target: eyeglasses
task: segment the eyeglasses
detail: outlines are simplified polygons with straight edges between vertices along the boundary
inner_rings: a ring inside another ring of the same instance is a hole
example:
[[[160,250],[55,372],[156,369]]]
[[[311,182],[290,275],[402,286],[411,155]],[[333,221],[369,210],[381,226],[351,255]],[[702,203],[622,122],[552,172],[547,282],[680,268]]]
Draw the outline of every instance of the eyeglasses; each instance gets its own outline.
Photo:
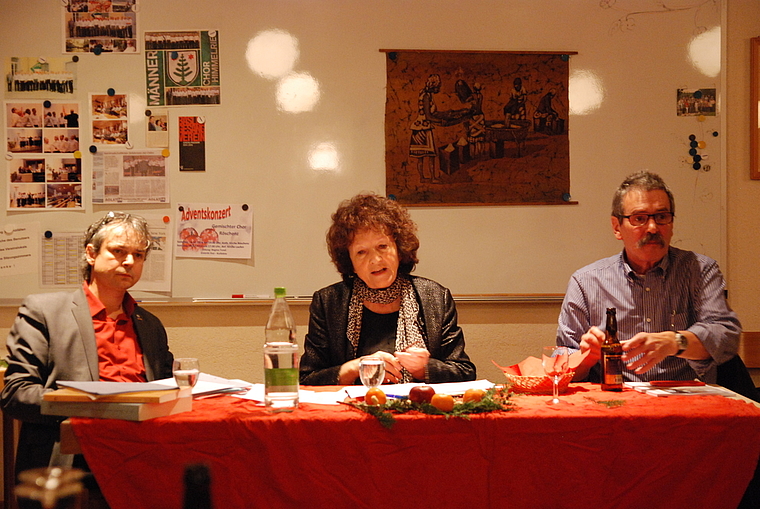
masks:
[[[674,218],[674,214],[670,212],[660,212],[653,214],[636,214],[619,216],[622,218],[627,218],[632,226],[637,227],[647,224],[652,217],[657,225],[666,225],[672,223]]]

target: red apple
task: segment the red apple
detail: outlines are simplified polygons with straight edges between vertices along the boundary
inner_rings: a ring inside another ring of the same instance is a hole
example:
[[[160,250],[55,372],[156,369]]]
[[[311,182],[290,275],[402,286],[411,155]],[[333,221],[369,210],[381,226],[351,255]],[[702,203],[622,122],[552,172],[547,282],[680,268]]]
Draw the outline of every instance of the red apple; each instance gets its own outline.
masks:
[[[433,387],[426,385],[412,387],[409,393],[409,398],[412,402],[419,403],[430,403],[432,399],[435,394],[435,391]]]

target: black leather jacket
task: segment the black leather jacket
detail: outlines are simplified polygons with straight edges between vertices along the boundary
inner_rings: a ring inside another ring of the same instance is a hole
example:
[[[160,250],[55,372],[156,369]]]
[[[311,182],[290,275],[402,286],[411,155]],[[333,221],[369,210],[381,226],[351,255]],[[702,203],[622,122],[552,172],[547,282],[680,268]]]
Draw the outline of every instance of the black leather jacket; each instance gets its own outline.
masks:
[[[300,382],[304,385],[337,385],[340,365],[357,357],[347,337],[348,311],[353,286],[346,282],[339,282],[315,292],[311,303],[309,329],[305,339],[305,350],[300,363]],[[457,323],[456,306],[449,290],[434,281],[422,277],[410,276],[419,303],[424,341],[430,354],[427,383],[454,382],[476,380],[476,369],[464,350],[465,344],[463,332]]]

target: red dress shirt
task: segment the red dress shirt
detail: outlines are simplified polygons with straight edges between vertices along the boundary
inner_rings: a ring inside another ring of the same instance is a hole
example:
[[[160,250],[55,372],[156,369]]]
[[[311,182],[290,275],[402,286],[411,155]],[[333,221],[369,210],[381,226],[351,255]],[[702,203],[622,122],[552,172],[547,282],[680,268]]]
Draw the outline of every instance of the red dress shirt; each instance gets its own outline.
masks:
[[[124,311],[115,319],[107,316],[105,307],[102,303],[89,289],[87,281],[83,285],[91,313],[97,344],[99,371],[100,381],[132,382],[146,382],[145,370],[141,348],[136,335],[131,317],[137,304],[129,294],[125,294],[122,306]]]

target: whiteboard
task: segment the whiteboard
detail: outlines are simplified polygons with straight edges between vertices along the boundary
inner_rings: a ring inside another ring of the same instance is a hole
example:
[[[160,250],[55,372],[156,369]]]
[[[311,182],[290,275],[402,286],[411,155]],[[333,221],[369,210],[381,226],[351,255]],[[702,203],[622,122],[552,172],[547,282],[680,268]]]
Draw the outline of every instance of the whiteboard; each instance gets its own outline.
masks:
[[[411,208],[422,241],[416,273],[437,280],[457,294],[562,293],[573,270],[623,249],[613,237],[609,217],[613,191],[628,173],[646,168],[663,175],[677,197],[674,245],[703,253],[722,262],[725,251],[721,116],[685,117],[676,116],[677,89],[715,88],[721,97],[721,75],[706,76],[689,57],[689,45],[703,32],[721,28],[721,2],[664,13],[647,1],[601,3],[597,0],[497,0],[466,2],[450,0],[379,0],[371,2],[342,0],[254,0],[210,3],[204,0],[165,0],[139,2],[139,31],[198,29],[219,31],[222,86],[220,106],[169,107],[171,205],[121,205],[121,211],[175,216],[177,203],[246,203],[253,209],[253,255],[247,260],[174,259],[171,298],[224,298],[234,294],[271,294],[273,286],[285,286],[292,295],[306,295],[339,279],[326,251],[324,236],[338,203],[361,191],[385,192],[384,151],[385,57],[380,48],[505,51],[571,51],[570,76],[596,76],[604,99],[596,110],[569,116],[571,198],[575,205]],[[277,109],[277,83],[252,71],[245,60],[249,41],[266,30],[278,30],[297,39],[299,55],[293,70],[310,75],[319,86],[319,100],[311,111],[292,113]],[[3,1],[3,29],[0,33],[1,56],[61,56],[61,3],[48,0]],[[77,65],[78,83],[75,99],[85,104],[89,93],[102,93],[110,88],[129,95],[131,105],[130,130],[143,132],[145,95],[143,54],[81,54]],[[42,231],[80,231],[111,207],[91,205],[86,194],[84,211],[0,212],[0,225],[39,220]],[[176,118],[201,114],[206,120],[206,172],[179,172]],[[0,299],[16,299],[41,290],[37,274],[0,277]],[[334,147],[339,161],[335,172],[310,169],[310,150],[325,143]],[[700,151],[711,171],[694,170],[688,152],[690,134],[707,143]],[[89,185],[92,155],[83,150],[83,173]],[[136,138],[135,149],[145,149],[144,139]],[[83,131],[82,147],[91,142]],[[1,189],[7,198],[7,177]]]

